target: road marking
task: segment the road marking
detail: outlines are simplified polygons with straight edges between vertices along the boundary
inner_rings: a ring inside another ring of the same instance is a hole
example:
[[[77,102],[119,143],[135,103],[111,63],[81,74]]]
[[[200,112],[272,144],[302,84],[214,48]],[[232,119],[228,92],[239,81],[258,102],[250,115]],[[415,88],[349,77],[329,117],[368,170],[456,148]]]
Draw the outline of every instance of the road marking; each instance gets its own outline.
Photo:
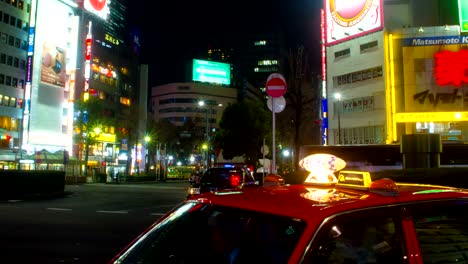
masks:
[[[8,200],[8,202],[10,202],[14,203],[24,201],[22,200],[17,200],[11,199],[13,200]]]
[[[73,209],[67,208],[45,208],[48,210],[63,211],[70,211]]]
[[[164,213],[152,213],[149,215],[158,216],[162,216],[166,214]]]
[[[120,214],[128,214],[128,211],[114,211],[100,210],[95,211],[98,213],[105,213]]]

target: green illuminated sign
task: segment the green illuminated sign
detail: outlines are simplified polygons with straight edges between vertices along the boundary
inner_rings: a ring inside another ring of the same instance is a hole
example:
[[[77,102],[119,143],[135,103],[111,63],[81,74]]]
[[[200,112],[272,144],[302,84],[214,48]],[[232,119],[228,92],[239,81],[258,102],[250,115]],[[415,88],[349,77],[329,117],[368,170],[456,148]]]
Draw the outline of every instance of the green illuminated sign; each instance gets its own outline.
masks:
[[[468,32],[468,1],[464,0],[458,0],[459,14],[459,18],[460,22],[461,32]]]
[[[195,81],[228,85],[230,84],[230,64],[210,61],[200,60],[194,59],[193,61],[192,76],[192,80]]]

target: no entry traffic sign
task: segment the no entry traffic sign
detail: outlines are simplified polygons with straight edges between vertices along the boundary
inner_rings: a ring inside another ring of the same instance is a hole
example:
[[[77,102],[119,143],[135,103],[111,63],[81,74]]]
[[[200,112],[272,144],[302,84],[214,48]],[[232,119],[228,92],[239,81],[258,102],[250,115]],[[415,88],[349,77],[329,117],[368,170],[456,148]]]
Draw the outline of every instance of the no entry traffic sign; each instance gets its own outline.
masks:
[[[267,80],[266,87],[266,91],[269,96],[276,98],[276,97],[280,97],[284,95],[287,89],[286,81],[284,77],[281,74],[277,73],[272,73],[274,74],[270,74]]]

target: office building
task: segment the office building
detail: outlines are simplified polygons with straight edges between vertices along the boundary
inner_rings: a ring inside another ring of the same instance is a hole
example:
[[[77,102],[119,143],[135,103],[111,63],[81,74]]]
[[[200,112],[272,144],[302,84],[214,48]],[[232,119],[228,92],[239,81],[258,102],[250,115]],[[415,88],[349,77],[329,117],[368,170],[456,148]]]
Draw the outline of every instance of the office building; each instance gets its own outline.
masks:
[[[23,116],[24,96],[26,73],[26,55],[28,44],[28,40],[29,20],[31,7],[30,1],[17,0],[15,1],[0,1],[0,122],[0,169],[16,168],[16,161],[20,155],[19,151],[21,139],[21,128]]]
[[[462,76],[450,73],[468,69],[462,61],[468,44],[467,31],[459,20],[459,8],[466,8],[466,1],[451,0],[447,1],[431,0],[427,1],[364,1],[340,10],[340,6],[330,5],[331,1],[325,1],[325,7],[322,12],[323,69],[322,74],[323,80],[322,133],[324,145],[378,144],[399,143],[402,134],[433,133],[440,134],[443,142],[465,142],[468,138],[468,115],[465,109],[465,96],[468,80]],[[353,16],[351,10],[363,10],[359,15]]]

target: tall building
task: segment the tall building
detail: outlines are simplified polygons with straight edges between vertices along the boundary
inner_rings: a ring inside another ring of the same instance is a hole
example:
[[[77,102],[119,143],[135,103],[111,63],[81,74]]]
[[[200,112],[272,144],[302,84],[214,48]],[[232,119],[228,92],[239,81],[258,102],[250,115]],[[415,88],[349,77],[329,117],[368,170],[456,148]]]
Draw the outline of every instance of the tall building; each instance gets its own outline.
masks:
[[[16,159],[20,156],[19,151],[21,139],[21,128],[23,116],[24,96],[24,90],[26,82],[26,56],[28,45],[28,40],[29,20],[31,8],[30,1],[18,0],[20,1],[0,1],[0,122],[0,169],[16,168]]]
[[[241,47],[239,65],[241,75],[245,77],[248,83],[249,83],[253,86],[265,91],[265,85],[268,77],[271,73],[280,72],[282,60],[284,59],[284,55],[286,51],[286,45],[284,37],[284,34],[280,28],[271,28],[271,29],[259,31],[258,33],[254,33],[248,34]]]
[[[140,99],[140,86],[148,85],[141,79],[141,72],[135,47],[139,46],[137,35],[131,35],[126,22],[126,2],[122,0],[96,2],[88,0],[65,1],[53,0],[16,1],[0,1],[0,120],[0,162],[4,168],[17,168],[20,163],[22,169],[52,168],[45,162],[39,163],[37,159],[30,157],[44,153],[55,153],[68,151],[73,158],[81,159],[75,138],[76,101],[92,96],[100,99],[105,108],[104,115],[115,122],[105,128],[99,138],[100,146],[93,146],[91,163],[87,165],[106,172],[113,168],[120,170],[127,166],[126,162],[121,164],[117,158],[122,148],[122,141],[127,143],[130,137],[129,127],[134,125],[126,121],[133,110],[131,106],[137,107],[143,99],[146,106],[146,98]],[[53,168],[63,168],[63,158],[54,161]],[[146,97],[147,88],[143,88]],[[130,150],[126,155],[130,156]]]
[[[333,5],[327,0],[323,10],[323,101],[323,144],[335,145],[366,144],[386,144],[399,143],[403,134],[430,133],[440,134],[443,142],[466,142],[468,138],[468,114],[465,110],[466,91],[468,84],[465,51],[468,47],[467,30],[459,20],[459,14],[466,14],[468,2],[453,0],[404,1],[365,1],[344,7]]]
[[[104,108],[103,118],[112,121],[105,126],[102,134],[98,139],[103,143],[93,151],[88,166],[98,169],[109,174],[121,172],[131,173],[140,162],[134,162],[142,155],[134,153],[141,142],[134,142],[138,138],[142,139],[141,135],[133,135],[146,129],[137,119],[133,119],[135,113],[141,113],[137,108],[142,107],[146,110],[147,100],[147,83],[141,81],[141,72],[147,73],[146,69],[140,67],[138,56],[134,49],[135,43],[126,20],[127,15],[126,1],[122,0],[108,2],[108,11],[103,14],[96,12],[92,5],[88,8],[85,0],[83,6],[81,23],[86,26],[81,28],[80,43],[86,43],[79,53],[83,58],[80,62],[83,69],[81,81],[78,86],[80,90],[75,94],[75,99],[84,99],[90,95],[100,99]],[[79,143],[75,141],[74,154],[79,157],[82,150]],[[127,163],[129,157],[133,157],[131,163]],[[140,98],[143,93],[144,98]]]

